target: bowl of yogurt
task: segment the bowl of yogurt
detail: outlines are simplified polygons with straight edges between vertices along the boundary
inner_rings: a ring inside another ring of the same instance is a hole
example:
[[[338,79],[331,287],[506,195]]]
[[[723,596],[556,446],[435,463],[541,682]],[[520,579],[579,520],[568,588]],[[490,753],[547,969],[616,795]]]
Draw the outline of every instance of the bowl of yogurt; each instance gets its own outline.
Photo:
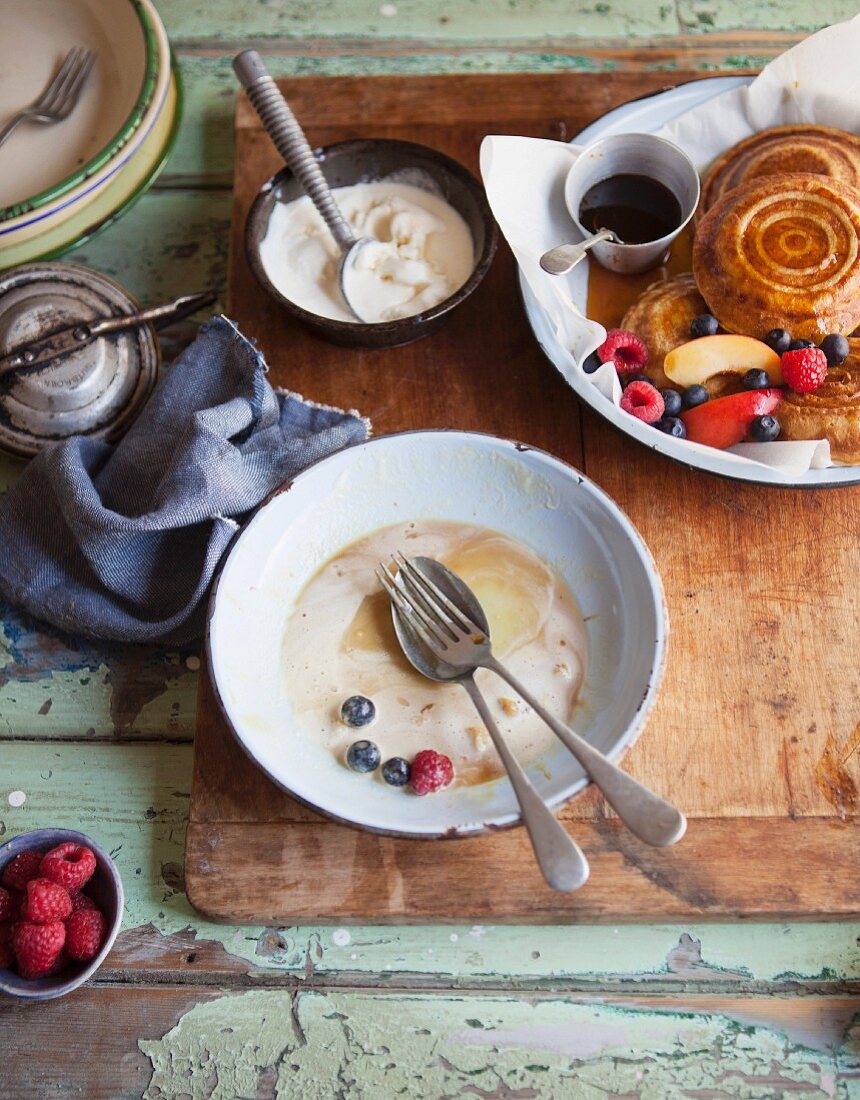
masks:
[[[396,140],[363,139],[341,142],[316,151],[317,160],[341,210],[357,237],[372,237],[377,244],[362,251],[356,273],[366,323],[357,321],[343,300],[339,286],[340,251],[325,223],[291,171],[285,168],[265,183],[253,204],[246,223],[245,250],[251,270],[264,290],[287,310],[330,341],[351,346],[392,347],[403,345],[433,332],[476,289],[490,266],[497,245],[497,230],[480,182],[458,162],[426,146]]]
[[[231,546],[211,598],[207,635],[208,666],[219,704],[242,748],[277,784],[306,805],[347,824],[386,834],[420,838],[467,837],[520,823],[515,794],[476,712],[462,687],[427,680],[411,668],[396,643],[388,600],[374,576],[375,565],[395,551],[436,558],[455,570],[476,593],[487,615],[495,653],[552,709],[602,752],[617,760],[637,736],[658,693],[668,630],[662,586],[650,553],[624,513],[587,477],[544,451],[475,432],[422,431],[383,436],[336,453],[311,466],[258,510]],[[578,763],[530,709],[492,671],[478,670],[477,679],[510,745],[547,804],[557,807],[583,790],[588,781]],[[437,792],[421,796],[407,785],[391,785],[382,766],[356,771],[349,752],[362,739],[377,746],[381,763],[395,759],[411,762],[424,748],[445,754],[453,764],[453,783]],[[371,701],[373,715],[357,729],[344,703],[359,698]]]

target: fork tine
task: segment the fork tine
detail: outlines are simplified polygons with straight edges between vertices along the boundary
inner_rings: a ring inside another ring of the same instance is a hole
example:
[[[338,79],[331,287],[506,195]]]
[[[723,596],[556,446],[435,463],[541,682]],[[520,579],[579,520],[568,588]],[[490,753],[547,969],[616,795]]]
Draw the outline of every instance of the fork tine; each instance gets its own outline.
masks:
[[[408,600],[399,586],[395,582],[383,563],[379,563],[376,573],[378,579],[387,592],[394,603],[397,610],[405,619],[407,623],[430,649],[435,652],[440,648],[447,649],[447,643],[436,632],[431,625]]]
[[[87,51],[75,81],[73,90],[69,93],[72,97],[73,101],[71,105],[73,107],[77,103],[95,64],[96,56],[92,51]]]
[[[77,63],[81,51],[81,47],[74,47],[69,50],[55,76],[39,98],[33,108],[46,112],[53,112],[55,99],[61,91]]]
[[[398,578],[401,589],[405,589],[412,603],[418,606],[437,629],[441,627],[448,636],[455,642],[459,640],[462,632],[446,612],[428,597],[414,579],[410,570],[400,565],[396,557],[392,554],[392,560],[399,569]]]
[[[54,113],[63,118],[67,117],[75,107],[80,97],[81,92],[92,69],[95,59],[93,53],[84,50],[72,74],[70,79],[65,85],[54,106]]]
[[[413,591],[405,586],[398,578],[391,578],[392,587],[396,594],[395,599],[399,610],[407,615],[410,625],[421,626],[424,632],[424,640],[435,650],[448,648],[449,644],[444,635],[440,630],[440,625],[431,612],[415,600]],[[453,633],[448,636],[454,638]],[[386,571],[389,577],[392,575]]]
[[[470,633],[484,633],[452,600],[411,561],[405,557],[401,552],[395,559],[403,572],[421,586],[429,599],[441,613],[447,611],[449,618],[453,619],[453,625],[463,631]]]

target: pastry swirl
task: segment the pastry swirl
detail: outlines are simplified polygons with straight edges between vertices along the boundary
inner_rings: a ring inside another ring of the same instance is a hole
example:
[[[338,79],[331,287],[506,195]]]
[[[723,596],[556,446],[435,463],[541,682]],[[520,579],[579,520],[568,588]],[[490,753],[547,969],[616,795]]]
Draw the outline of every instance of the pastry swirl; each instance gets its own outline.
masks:
[[[848,132],[830,127],[804,124],[779,126],[754,134],[731,147],[716,159],[704,176],[698,215],[699,219],[729,191],[753,179],[790,174],[814,174],[826,176],[856,188],[860,188],[860,138]]]
[[[760,338],[775,326],[787,329],[794,337],[819,341],[829,333],[851,334],[860,322],[860,192],[841,182],[816,175],[785,175],[776,182],[773,178],[754,179],[729,192],[704,215],[693,242],[693,270],[700,293],[724,329]]]
[[[824,384],[811,394],[799,394],[787,390],[776,413],[781,426],[781,438],[791,440],[810,440],[826,438],[830,441],[832,458],[846,464],[860,464],[860,339],[849,339],[850,354],[843,364],[829,369]]]
[[[707,310],[704,300],[699,293],[692,273],[683,273],[669,279],[652,283],[629,308],[621,322],[621,328],[634,333],[644,342],[650,354],[644,372],[657,387],[672,387],[672,383],[664,373],[663,364],[666,355],[674,348],[690,340],[690,326],[693,319]]]

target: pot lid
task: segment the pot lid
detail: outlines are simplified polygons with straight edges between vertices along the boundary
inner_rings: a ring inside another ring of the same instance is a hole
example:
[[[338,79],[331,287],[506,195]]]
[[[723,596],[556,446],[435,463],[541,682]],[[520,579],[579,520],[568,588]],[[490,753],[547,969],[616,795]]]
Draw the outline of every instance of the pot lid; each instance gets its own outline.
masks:
[[[32,373],[19,372],[0,381],[0,449],[28,458],[49,444],[76,434],[115,440],[131,425],[154,386],[161,356],[153,327],[142,325],[127,331],[107,335],[54,359]],[[54,262],[24,265],[0,274],[0,356],[76,323],[139,311],[138,303],[119,285],[98,272],[75,264]]]

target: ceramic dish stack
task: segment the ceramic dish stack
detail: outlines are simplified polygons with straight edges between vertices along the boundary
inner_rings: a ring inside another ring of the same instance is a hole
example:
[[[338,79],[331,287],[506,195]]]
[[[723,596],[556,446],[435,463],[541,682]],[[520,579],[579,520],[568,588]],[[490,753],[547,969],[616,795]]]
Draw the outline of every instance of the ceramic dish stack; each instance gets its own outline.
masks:
[[[151,0],[116,0],[108,5],[98,0],[30,0],[24,7],[15,0],[0,0],[0,22],[5,30],[0,42],[0,126],[39,97],[73,45],[94,53],[94,66],[73,111],[63,121],[48,125],[28,123],[19,126],[0,148],[0,269],[61,254],[82,243],[116,219],[150,186],[163,166],[175,138],[181,112],[181,88],[166,32]]]

